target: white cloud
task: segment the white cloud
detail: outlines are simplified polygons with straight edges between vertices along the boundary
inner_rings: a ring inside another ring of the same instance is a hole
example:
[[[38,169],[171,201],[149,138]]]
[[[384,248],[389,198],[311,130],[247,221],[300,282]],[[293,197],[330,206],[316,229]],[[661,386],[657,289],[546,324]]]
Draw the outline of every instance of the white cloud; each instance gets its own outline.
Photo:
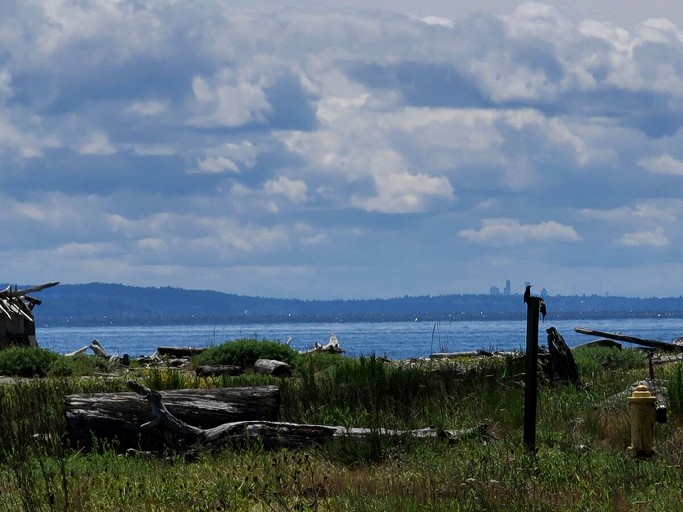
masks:
[[[250,169],[254,167],[256,163],[258,154],[258,150],[250,141],[242,141],[239,143],[226,143],[214,148],[208,149],[206,157],[197,159],[197,168],[187,171],[190,173],[204,173],[217,174],[226,172],[239,173],[246,169]]]
[[[658,227],[653,231],[641,231],[625,234],[620,238],[620,243],[625,246],[636,246],[665,247],[671,244],[665,234],[663,228]]]
[[[432,26],[438,26],[446,28],[453,28],[454,24],[450,19],[436,16],[428,16],[420,19],[425,24]]]
[[[674,175],[683,176],[683,161],[672,157],[668,153],[657,157],[641,158],[637,164],[649,172],[657,174]]]
[[[236,173],[240,172],[238,167],[231,159],[224,157],[209,157],[202,159],[198,159],[198,170],[189,172],[218,173],[222,173],[227,171]]]
[[[554,221],[545,221],[538,224],[521,224],[517,219],[503,218],[485,219],[481,221],[482,227],[478,230],[462,230],[458,232],[458,236],[479,244],[495,246],[504,246],[515,245],[530,242],[576,242],[581,239],[573,227],[561,224]]]
[[[635,221],[677,222],[677,209],[673,207],[665,205],[660,206],[655,203],[642,202],[633,207],[622,207],[611,209],[584,209],[580,210],[581,215],[587,218],[602,220],[610,222],[627,223],[632,223]]]
[[[157,101],[142,101],[140,102],[135,102],[126,108],[126,112],[132,113],[143,116],[155,116],[166,112],[169,108],[167,102]]]
[[[117,151],[115,146],[110,142],[108,136],[102,132],[98,132],[93,134],[89,137],[88,141],[81,145],[78,152],[83,155],[98,155],[105,156],[114,154]]]
[[[197,114],[190,122],[195,125],[205,127],[238,127],[253,122],[263,123],[271,109],[261,85],[246,82],[233,84],[225,82],[230,80],[229,76],[222,74],[217,79],[217,83],[212,86],[207,80],[200,76],[193,77],[192,87],[196,103]]]
[[[357,195],[351,197],[351,204],[370,212],[393,213],[412,213],[428,211],[434,209],[443,202],[452,202],[455,198],[454,190],[449,181],[443,177],[434,177],[423,174],[411,174],[407,172],[386,172],[376,178],[375,183],[377,192],[375,196],[367,198]]]
[[[264,185],[264,190],[266,194],[283,196],[293,203],[301,203],[306,201],[307,195],[307,186],[305,182],[301,180],[292,180],[285,176],[280,176],[275,180],[269,180]]]

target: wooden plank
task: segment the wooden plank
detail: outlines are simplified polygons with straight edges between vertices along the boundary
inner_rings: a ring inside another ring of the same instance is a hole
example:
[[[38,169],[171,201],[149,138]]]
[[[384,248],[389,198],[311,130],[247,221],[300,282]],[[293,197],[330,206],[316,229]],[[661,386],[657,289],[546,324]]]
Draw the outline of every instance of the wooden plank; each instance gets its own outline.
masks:
[[[621,334],[581,328],[574,328],[575,332],[582,334],[601,337],[609,339],[631,343],[647,347],[654,348],[664,351],[677,352],[683,352],[683,346],[678,345],[671,343],[654,340],[645,339]]]

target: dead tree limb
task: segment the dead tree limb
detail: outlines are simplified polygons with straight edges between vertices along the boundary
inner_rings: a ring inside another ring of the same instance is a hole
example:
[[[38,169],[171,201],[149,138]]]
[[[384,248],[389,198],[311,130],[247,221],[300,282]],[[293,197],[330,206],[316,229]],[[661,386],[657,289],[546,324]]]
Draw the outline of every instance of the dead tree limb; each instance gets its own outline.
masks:
[[[443,430],[432,428],[405,431],[384,429],[350,428],[336,426],[312,425],[272,421],[242,421],[226,423],[210,429],[201,429],[185,423],[173,416],[163,404],[161,395],[133,382],[127,382],[128,387],[147,400],[152,410],[153,420],[144,424],[142,429],[159,431],[167,442],[167,446],[176,450],[198,448],[215,451],[229,445],[249,443],[258,440],[267,448],[282,447],[293,448],[323,443],[336,438],[347,438],[364,441],[378,435],[390,438],[414,437],[419,438],[443,438],[455,442],[470,437],[477,437],[487,440],[494,438],[486,424],[469,429],[461,430]]]

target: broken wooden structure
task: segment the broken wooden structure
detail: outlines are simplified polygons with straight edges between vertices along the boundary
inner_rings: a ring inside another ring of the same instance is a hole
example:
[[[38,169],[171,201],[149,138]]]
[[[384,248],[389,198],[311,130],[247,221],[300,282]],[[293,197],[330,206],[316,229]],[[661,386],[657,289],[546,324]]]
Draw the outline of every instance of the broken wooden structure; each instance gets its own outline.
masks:
[[[28,295],[59,284],[58,282],[51,282],[21,290],[11,286],[0,291],[0,348],[12,346],[30,346],[37,347],[35,324],[33,312],[34,307],[43,301]]]

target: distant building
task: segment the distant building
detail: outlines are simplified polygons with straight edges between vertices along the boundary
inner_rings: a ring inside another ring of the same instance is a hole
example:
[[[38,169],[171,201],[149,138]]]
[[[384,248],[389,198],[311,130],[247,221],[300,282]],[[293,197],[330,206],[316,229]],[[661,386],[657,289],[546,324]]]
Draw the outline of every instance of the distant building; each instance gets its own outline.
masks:
[[[496,286],[491,286],[490,289],[490,295],[493,296],[499,296],[500,294],[500,289]]]
[[[541,296],[543,297],[547,297],[548,293],[546,288],[544,286],[541,290]]]
[[[511,285],[510,280],[506,280],[506,283],[503,294],[506,296],[512,295],[511,294]]]

